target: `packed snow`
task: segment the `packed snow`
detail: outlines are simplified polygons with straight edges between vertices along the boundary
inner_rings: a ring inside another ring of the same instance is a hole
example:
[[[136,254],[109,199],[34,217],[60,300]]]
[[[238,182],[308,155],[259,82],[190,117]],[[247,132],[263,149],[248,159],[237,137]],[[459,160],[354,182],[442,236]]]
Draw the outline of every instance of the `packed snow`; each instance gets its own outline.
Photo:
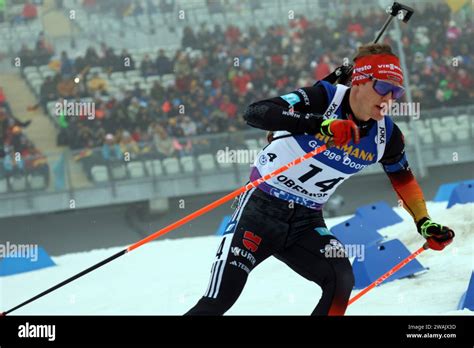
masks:
[[[206,290],[208,284],[210,268],[221,237],[209,236],[192,238],[154,241],[122,257],[44,297],[12,313],[16,315],[181,315],[194,305]],[[431,217],[437,222],[452,227],[456,234],[455,242],[441,252],[427,250],[417,258],[428,271],[412,277],[385,283],[369,292],[348,308],[346,315],[443,315],[447,314],[472,315],[470,310],[457,310],[459,300],[466,289],[474,266],[474,204],[457,205],[446,210],[446,202],[434,203],[429,202],[428,206]],[[253,271],[240,298],[227,314],[232,315],[309,315],[317,303],[321,294],[320,287],[299,276],[278,260],[270,257]],[[0,311],[7,310],[63,280],[125,248],[121,247],[65,255],[53,258],[57,266],[12,276],[0,277]],[[405,221],[378,231],[389,239],[398,238],[413,252],[424,243],[410,216],[401,208],[395,207],[396,211]],[[327,223],[329,228],[349,217],[328,218]]]

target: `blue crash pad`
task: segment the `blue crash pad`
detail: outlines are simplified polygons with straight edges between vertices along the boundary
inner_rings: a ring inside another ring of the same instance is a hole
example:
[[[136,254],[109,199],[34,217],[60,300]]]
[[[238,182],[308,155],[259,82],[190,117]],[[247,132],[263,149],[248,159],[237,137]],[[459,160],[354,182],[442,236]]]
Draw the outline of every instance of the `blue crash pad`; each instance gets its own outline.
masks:
[[[474,311],[474,272],[472,272],[467,291],[465,292],[461,298],[458,308],[459,310],[466,309],[464,308]]]
[[[38,246],[34,251],[30,251],[29,255],[25,253],[17,253],[15,255],[12,248],[6,248],[8,252],[6,253],[7,257],[0,259],[0,276],[5,276],[12,275],[20,273],[32,271],[56,265],[43,248]]]
[[[356,211],[356,216],[358,216],[362,219],[366,221],[366,224],[369,224],[375,227],[376,230],[385,227],[396,224],[403,221],[403,220],[386,202],[380,201],[371,204],[359,207]]]
[[[465,182],[457,185],[453,190],[449,199],[447,208],[449,208],[456,204],[464,204],[474,202],[474,181],[469,182]]]
[[[373,226],[357,216],[355,216],[341,223],[336,225],[331,228],[331,232],[345,245],[356,244],[360,244],[368,246],[376,243],[382,240],[383,236],[379,234]]]
[[[355,289],[361,289],[366,287],[372,283],[385,273],[411,254],[411,253],[403,244],[400,240],[395,239],[377,245],[373,245],[365,248],[364,260],[355,259],[353,263],[353,271],[355,279]],[[390,276],[384,283],[409,276],[426,269],[415,259]]]
[[[474,183],[474,180],[465,180],[467,181],[462,181],[446,183],[439,186],[438,190],[433,200],[433,201],[438,202],[445,201],[449,201],[451,194],[455,187],[462,183]]]
[[[226,228],[228,224],[231,219],[231,215],[226,215],[228,216],[224,216],[215,234],[219,236],[222,235],[224,235]]]

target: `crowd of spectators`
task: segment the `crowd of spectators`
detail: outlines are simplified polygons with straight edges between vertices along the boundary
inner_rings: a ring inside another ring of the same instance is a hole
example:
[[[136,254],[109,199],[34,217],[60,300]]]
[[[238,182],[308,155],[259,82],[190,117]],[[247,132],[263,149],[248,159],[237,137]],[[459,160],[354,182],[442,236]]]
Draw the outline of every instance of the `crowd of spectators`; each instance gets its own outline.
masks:
[[[10,8],[7,19],[7,0],[0,0],[0,23],[4,22],[8,20],[11,25],[19,24],[23,23],[27,23],[34,20],[38,18],[38,6],[43,3],[40,1],[34,1],[28,0],[20,2],[11,0],[9,4]],[[20,6],[13,6],[17,2]],[[11,9],[13,7],[13,12]]]
[[[67,98],[90,97],[95,101],[96,116],[93,122],[85,117],[62,119],[59,142],[75,149],[103,147],[103,158],[110,158],[129,150],[143,155],[150,152],[164,157],[180,153],[192,153],[196,148],[185,139],[195,135],[229,132],[247,128],[240,116],[243,108],[255,100],[281,95],[301,86],[308,86],[330,73],[346,57],[351,57],[359,45],[370,41],[386,19],[386,14],[373,10],[365,14],[344,12],[335,19],[329,18],[325,21],[313,21],[300,16],[290,22],[288,26],[274,25],[261,32],[254,25],[244,32],[232,24],[224,28],[216,24],[211,30],[205,23],[197,28],[188,27],[184,29],[181,48],[170,57],[162,50],[144,58],[140,64],[135,63],[126,49],[118,56],[104,43],[98,51],[90,47],[84,55],[73,60],[63,51],[56,77],[47,79],[41,89],[41,100],[44,107],[47,102]],[[402,26],[402,41],[408,67],[405,73],[412,87],[414,102],[420,102],[425,110],[441,107],[469,104],[473,97],[474,56],[468,45],[473,42],[474,32],[472,23],[462,27],[451,20],[450,8],[445,4],[427,5],[422,13],[412,19],[409,26]],[[156,81],[148,94],[136,84],[134,89],[111,94],[107,89],[107,82],[99,76],[87,72],[90,66],[99,66],[109,73],[139,69],[143,77],[173,73],[175,77],[174,85],[166,85]],[[391,35],[386,35],[384,41],[396,49],[396,43]],[[74,83],[73,78],[79,74],[81,78],[79,83]]]
[[[12,115],[11,109],[2,88],[0,86],[0,179],[7,179],[8,188],[12,190],[10,185],[12,178],[23,178],[27,175],[39,175],[44,176],[46,185],[49,179],[49,170],[46,158],[28,137],[24,134],[23,129],[29,126],[31,121],[22,122]]]

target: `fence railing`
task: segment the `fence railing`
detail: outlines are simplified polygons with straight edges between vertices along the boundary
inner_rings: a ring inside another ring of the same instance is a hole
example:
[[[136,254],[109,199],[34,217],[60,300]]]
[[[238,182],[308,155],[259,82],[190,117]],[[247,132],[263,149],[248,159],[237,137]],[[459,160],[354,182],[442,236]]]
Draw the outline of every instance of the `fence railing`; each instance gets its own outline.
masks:
[[[15,194],[37,195],[43,192],[58,192],[108,186],[112,189],[119,182],[143,182],[174,178],[197,177],[211,173],[234,173],[238,175],[247,172],[260,151],[267,143],[265,132],[255,129],[226,133],[202,135],[183,138],[168,138],[149,142],[105,145],[101,147],[57,152],[23,158],[17,163],[13,154],[10,160],[2,159],[0,166],[0,196]],[[452,163],[474,161],[474,106],[466,106],[426,112],[431,117],[420,117],[418,127],[422,153],[426,166],[442,165]],[[414,152],[411,125],[404,120],[395,119],[405,136],[407,154]],[[417,164],[414,158],[409,158],[412,167],[416,169]],[[368,175],[375,170],[367,170]]]

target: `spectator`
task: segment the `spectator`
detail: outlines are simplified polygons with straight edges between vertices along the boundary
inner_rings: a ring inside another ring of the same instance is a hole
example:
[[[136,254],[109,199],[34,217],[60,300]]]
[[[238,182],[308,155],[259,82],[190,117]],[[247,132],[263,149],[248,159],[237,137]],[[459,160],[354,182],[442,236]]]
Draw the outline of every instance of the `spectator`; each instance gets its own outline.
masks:
[[[170,13],[174,10],[175,4],[175,0],[160,0],[160,5],[159,3],[160,9],[163,14]]]
[[[195,122],[191,120],[192,119],[188,116],[184,116],[183,121],[181,125],[181,127],[185,136],[192,136],[197,135],[197,126]]]
[[[70,59],[65,51],[62,51],[61,54],[61,65],[60,72],[62,76],[66,77],[70,77],[73,75],[74,71],[74,66],[72,60]]]
[[[168,135],[168,134],[164,128],[158,125],[156,125],[154,129],[150,130],[153,132],[153,142],[155,146],[156,150],[161,158],[171,157],[175,154],[175,150],[172,139]]]
[[[187,47],[194,49],[198,47],[198,42],[196,37],[191,27],[187,26],[183,29],[183,36],[181,46],[184,48],[189,48]]]
[[[222,111],[230,118],[232,118],[236,117],[237,109],[237,105],[231,102],[229,96],[227,95],[225,95],[222,102],[220,103],[219,108]]]
[[[0,23],[3,23],[5,19],[5,12],[6,4],[6,0],[0,0]]]
[[[5,171],[7,177],[19,175],[24,173],[24,163],[22,157],[15,154],[12,147],[10,146],[6,146],[4,152],[5,150],[5,155],[3,159],[3,167]]]
[[[100,66],[101,61],[96,51],[93,47],[89,47],[86,51],[86,53],[84,59],[84,63],[86,66],[95,67]]]
[[[130,133],[127,131],[122,132],[122,137],[120,143],[120,148],[121,152],[125,155],[129,155],[130,160],[133,160],[138,158],[140,154],[140,150],[138,145],[132,137]]]
[[[147,77],[155,74],[155,68],[153,63],[150,58],[148,54],[146,54],[143,59],[140,66],[140,69],[142,76],[146,78]]]
[[[56,84],[52,77],[51,76],[47,76],[40,88],[40,104],[43,108],[43,112],[47,113],[47,103],[51,101],[57,100],[58,96],[58,93],[56,88]]]
[[[173,142],[173,146],[175,150],[181,157],[184,156],[192,155],[192,143],[190,139],[176,138],[174,138],[172,142]]]
[[[29,1],[27,0],[23,7],[22,14],[22,16],[25,21],[31,21],[37,18],[38,16],[38,12],[36,6]]]
[[[78,95],[78,88],[76,84],[72,78],[62,77],[61,76],[60,80],[57,85],[57,91],[60,97],[65,99],[69,99],[74,98]]]
[[[120,68],[118,71],[125,71],[134,70],[135,68],[135,64],[133,59],[129,53],[126,49],[123,49],[119,60],[121,62],[117,65],[121,67]]]
[[[98,73],[94,73],[94,74],[90,80],[89,79],[87,86],[89,94],[104,93],[107,91],[107,82],[101,77],[100,77]]]
[[[122,63],[121,64],[120,57],[115,54],[113,49],[109,47],[105,49],[104,55],[101,60],[101,65],[103,68],[105,72],[109,73],[113,71],[117,71]]]
[[[46,39],[43,31],[41,31],[38,36],[38,38],[36,44],[36,48],[34,54],[34,64],[39,66],[40,65],[46,65],[49,61],[49,60],[52,56],[54,51],[52,46]]]
[[[27,44],[22,44],[20,51],[18,52],[18,56],[20,59],[21,64],[21,68],[25,68],[23,67],[38,65],[37,63],[36,65],[36,56],[33,51],[29,49],[26,45]]]
[[[224,7],[221,2],[221,0],[206,0],[206,4],[208,8],[209,14],[223,13],[224,11]]]
[[[169,74],[173,72],[173,67],[171,62],[169,58],[165,55],[165,51],[162,49],[160,49],[155,63],[156,69],[157,74],[160,76],[167,74]]]
[[[111,134],[107,134],[105,138],[105,142],[103,146],[102,147],[102,157],[106,162],[122,160],[123,156],[120,147],[116,142],[115,144],[114,136]]]

